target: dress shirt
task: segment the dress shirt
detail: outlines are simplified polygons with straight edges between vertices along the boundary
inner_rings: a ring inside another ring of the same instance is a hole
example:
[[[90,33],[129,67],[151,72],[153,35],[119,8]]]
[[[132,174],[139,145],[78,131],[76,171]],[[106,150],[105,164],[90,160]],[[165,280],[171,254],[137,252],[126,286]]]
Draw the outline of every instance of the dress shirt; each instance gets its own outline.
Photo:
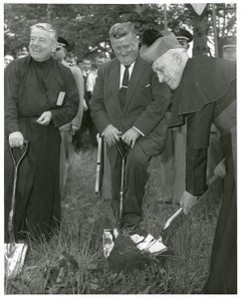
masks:
[[[122,64],[120,64],[120,77],[119,86],[121,89],[123,80],[125,70],[125,66]],[[130,80],[133,70],[135,64],[135,60],[130,66],[128,70],[129,72],[129,80]],[[145,135],[138,129],[134,126],[131,127],[137,131],[137,132],[143,136]]]

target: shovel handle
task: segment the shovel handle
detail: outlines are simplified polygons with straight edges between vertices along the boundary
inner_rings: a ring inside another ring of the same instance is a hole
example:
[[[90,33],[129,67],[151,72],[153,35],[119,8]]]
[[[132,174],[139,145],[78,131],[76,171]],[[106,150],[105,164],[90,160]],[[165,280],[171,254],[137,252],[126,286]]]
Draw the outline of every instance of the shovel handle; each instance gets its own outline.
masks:
[[[10,147],[10,153],[14,166],[14,170],[13,187],[11,203],[11,209],[9,214],[8,227],[9,234],[10,240],[11,243],[15,243],[14,230],[14,223],[15,205],[16,192],[17,180],[17,176],[19,164],[20,164],[27,152],[28,146],[28,142],[26,139],[24,142],[24,147],[20,157],[17,161],[13,152],[13,148]]]
[[[124,193],[124,184],[125,168],[125,159],[123,156],[122,160],[121,175],[121,180],[120,193],[120,197],[119,214],[120,222],[122,222],[123,210]]]
[[[120,155],[122,160],[121,165],[121,174],[120,191],[119,214],[119,223],[122,224],[123,212],[124,193],[124,188],[125,174],[125,170],[126,154],[127,154],[125,150],[123,149],[122,144],[124,142],[120,141],[116,144],[116,148],[119,154]]]
[[[102,171],[103,157],[102,159],[103,151],[103,139],[98,133],[97,140],[98,144],[97,155],[96,169],[95,184],[95,193],[98,194],[100,192],[102,183]]]
[[[23,148],[23,152],[22,152],[20,157],[17,161],[14,154],[13,149],[14,148],[10,147],[10,153],[13,163],[16,169],[17,168],[18,168],[19,165],[22,160],[26,154],[27,153],[28,145],[28,141],[26,140],[24,140],[24,144],[22,149],[21,147],[21,151]]]

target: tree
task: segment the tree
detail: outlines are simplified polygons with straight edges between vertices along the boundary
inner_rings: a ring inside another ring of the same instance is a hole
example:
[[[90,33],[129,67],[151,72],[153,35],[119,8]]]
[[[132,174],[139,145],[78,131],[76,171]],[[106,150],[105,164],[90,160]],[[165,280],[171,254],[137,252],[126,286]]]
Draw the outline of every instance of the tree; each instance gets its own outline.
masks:
[[[208,44],[207,46],[208,36],[209,25],[208,22],[208,8],[207,5],[201,15],[197,14],[194,10],[193,13],[193,34],[194,38],[193,55],[201,54],[205,54],[206,55],[209,51]],[[190,7],[191,11],[192,11],[191,5]]]
[[[197,31],[197,26],[201,25],[199,19],[189,5],[179,4],[171,4],[167,5],[166,15],[164,15],[164,6],[156,4],[145,4],[141,5],[129,4],[4,4],[4,21],[6,28],[4,47],[5,52],[15,53],[23,47],[28,45],[29,41],[29,29],[31,25],[40,22],[51,22],[57,30],[58,34],[67,39],[70,43],[70,49],[80,58],[94,54],[98,51],[112,53],[109,41],[108,34],[109,29],[115,22],[131,21],[135,23],[139,33],[150,27],[162,30],[167,26],[170,29],[180,26],[184,26],[196,35],[195,44],[199,44],[199,51],[205,46],[201,46],[200,34],[201,32],[203,37],[202,42],[206,47],[206,36],[213,37],[212,23],[211,18],[211,6],[207,4],[207,9],[204,15],[207,21],[207,25]],[[224,33],[228,34],[236,32],[236,4],[216,4],[217,25],[219,30],[219,37]],[[167,24],[164,23],[167,19]]]

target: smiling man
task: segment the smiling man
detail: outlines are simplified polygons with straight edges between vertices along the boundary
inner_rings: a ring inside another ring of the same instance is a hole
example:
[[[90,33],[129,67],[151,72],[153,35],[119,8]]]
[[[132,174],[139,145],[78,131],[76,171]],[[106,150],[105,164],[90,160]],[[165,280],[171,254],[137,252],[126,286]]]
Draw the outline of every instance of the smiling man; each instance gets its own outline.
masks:
[[[5,179],[5,243],[9,240],[7,223],[11,200],[13,184],[13,164],[10,157],[9,146],[19,152],[27,139],[28,143],[28,152],[20,166],[16,197],[16,212],[14,218],[16,239],[34,238],[36,240],[48,240],[55,229],[59,228],[60,216],[59,173],[60,139],[59,127],[73,119],[77,112],[79,104],[79,94],[72,73],[69,68],[58,62],[51,56],[57,45],[57,35],[55,30],[50,24],[40,23],[31,27],[29,49],[30,55],[12,62],[5,70]]]
[[[111,166],[111,175],[112,203],[114,207],[114,211],[118,216],[118,210],[120,187],[120,180],[122,153],[126,156],[125,177],[125,193],[121,226],[122,232],[130,234],[139,233],[141,229],[140,224],[142,220],[142,203],[146,185],[148,178],[148,173],[147,169],[152,156],[160,154],[163,150],[165,143],[167,132],[167,123],[165,117],[166,111],[170,102],[170,90],[166,84],[160,84],[156,75],[149,64],[142,59],[139,55],[139,40],[134,25],[129,22],[124,23],[118,23],[112,26],[109,33],[111,44],[116,57],[112,60],[100,66],[93,94],[90,103],[91,115],[96,126],[100,134],[102,134],[107,145],[107,153]]]

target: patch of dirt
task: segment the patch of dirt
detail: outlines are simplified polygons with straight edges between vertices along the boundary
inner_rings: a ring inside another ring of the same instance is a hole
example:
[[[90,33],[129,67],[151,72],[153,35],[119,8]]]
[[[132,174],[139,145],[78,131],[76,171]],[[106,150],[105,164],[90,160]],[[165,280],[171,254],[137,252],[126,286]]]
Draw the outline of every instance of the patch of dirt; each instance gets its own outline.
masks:
[[[125,235],[121,235],[115,240],[115,244],[113,249],[110,255],[107,260],[108,260],[108,264],[111,269],[122,270],[127,270],[136,268],[137,269],[144,269],[147,264],[149,260],[149,258],[148,254],[144,253],[143,253],[139,250],[137,248],[134,243],[130,238],[129,236]]]

